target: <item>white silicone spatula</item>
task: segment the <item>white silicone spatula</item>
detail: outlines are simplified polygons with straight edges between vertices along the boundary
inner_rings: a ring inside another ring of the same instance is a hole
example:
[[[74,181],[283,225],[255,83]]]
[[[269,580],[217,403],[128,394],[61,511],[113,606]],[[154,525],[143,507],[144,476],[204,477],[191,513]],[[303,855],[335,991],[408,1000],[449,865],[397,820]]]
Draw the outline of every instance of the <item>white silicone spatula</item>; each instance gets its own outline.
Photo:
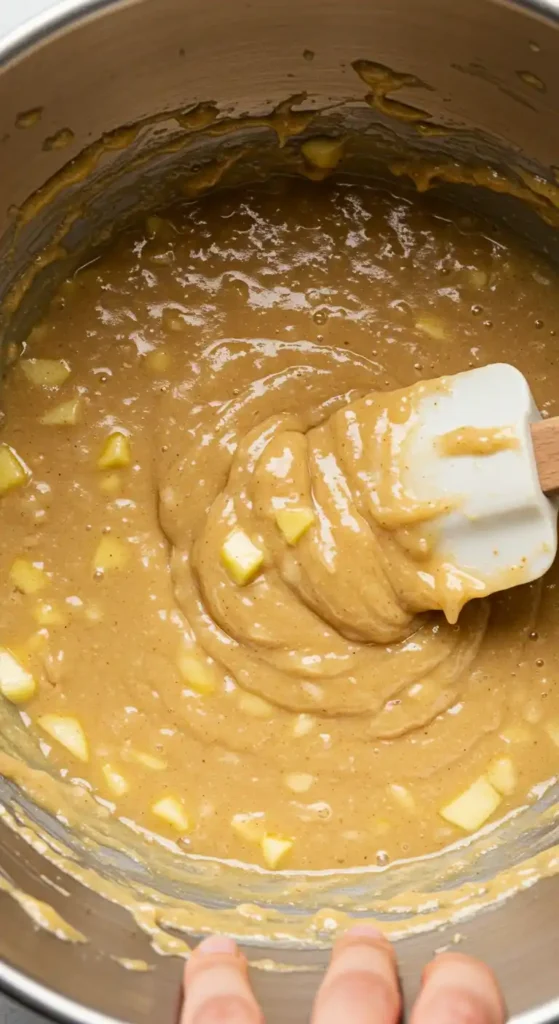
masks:
[[[553,493],[559,486],[559,418],[542,420],[524,376],[510,364],[494,364],[441,379],[442,389],[426,390],[417,407],[416,423],[406,442],[405,487],[421,501],[448,501],[448,510],[436,518],[437,552],[445,559],[483,579],[486,594],[540,578],[550,567],[557,552],[558,499]]]

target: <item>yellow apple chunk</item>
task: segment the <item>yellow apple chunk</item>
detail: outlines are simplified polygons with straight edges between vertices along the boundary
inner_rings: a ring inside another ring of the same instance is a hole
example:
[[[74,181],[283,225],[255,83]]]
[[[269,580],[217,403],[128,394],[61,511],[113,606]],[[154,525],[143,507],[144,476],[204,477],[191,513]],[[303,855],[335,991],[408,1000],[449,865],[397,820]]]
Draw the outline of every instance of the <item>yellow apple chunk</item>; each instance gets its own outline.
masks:
[[[453,801],[441,809],[439,813],[445,820],[467,832],[475,832],[490,818],[500,804],[501,796],[485,776],[481,776]]]
[[[129,789],[129,784],[125,778],[109,764],[105,764],[102,768],[103,774],[108,787],[115,796],[120,797],[126,794]]]
[[[74,717],[55,714],[46,714],[37,719],[39,726],[57,742],[68,750],[75,758],[86,763],[89,759],[89,751],[87,739],[80,722]]]
[[[127,468],[131,463],[131,447],[129,437],[123,433],[118,431],[109,435],[104,444],[97,462],[98,468],[105,470],[113,470]]]
[[[305,159],[311,166],[316,167],[322,170],[329,170],[335,168],[339,162],[343,152],[344,144],[344,140],[338,138],[318,137],[304,142],[301,147],[301,151]]]
[[[261,847],[263,856],[267,867],[272,870],[276,870],[286,858],[294,845],[292,840],[278,835],[266,834],[261,841]]]
[[[42,600],[38,601],[33,611],[33,617],[40,627],[65,626],[68,621],[68,616],[63,608],[54,603]]]
[[[300,794],[308,791],[316,780],[312,774],[301,772],[294,772],[292,773],[288,773],[285,777],[285,782],[288,788],[293,792]]]
[[[275,516],[276,522],[280,531],[283,535],[288,544],[295,546],[315,521],[315,516],[313,510],[309,508],[284,508],[286,509],[276,511]]]
[[[257,695],[249,693],[243,692],[239,695],[238,702],[240,710],[254,718],[267,719],[271,717],[273,713],[273,706],[268,702]]]
[[[153,771],[162,771],[167,768],[167,764],[163,759],[151,754],[133,749],[128,749],[122,756],[128,761],[136,763]]]
[[[28,595],[37,593],[44,589],[48,586],[49,580],[47,574],[39,567],[27,559],[23,558],[16,558],[12,564],[9,573],[10,579],[14,586],[22,593]]]
[[[106,475],[101,478],[99,485],[101,492],[111,498],[113,498],[120,494],[122,490],[122,481],[119,474],[115,472]]]
[[[241,586],[248,584],[254,577],[262,566],[264,559],[264,551],[257,547],[243,530],[236,527],[228,536],[224,542],[221,551],[222,562],[234,582]]]
[[[145,365],[148,371],[154,375],[164,374],[170,367],[171,363],[171,358],[168,352],[162,349],[158,349],[148,353],[145,357]]]
[[[292,731],[294,738],[300,738],[306,735],[312,731],[315,725],[315,721],[314,717],[308,714],[302,713],[296,717]]]
[[[265,832],[265,828],[264,819],[262,814],[246,813],[236,813],[231,820],[231,826],[238,836],[243,840],[250,843],[259,843],[263,839]]]
[[[64,360],[33,358],[20,360],[20,365],[24,374],[29,381],[36,386],[57,387],[61,385],[67,380],[71,373],[70,365]]]
[[[123,569],[127,565],[130,555],[129,547],[121,541],[109,535],[104,535],[99,543],[94,555],[93,562],[93,570],[99,572],[104,572]]]
[[[75,398],[59,404],[50,409],[40,419],[41,424],[52,426],[73,426],[77,424],[81,417],[82,404],[80,398]]]
[[[512,760],[508,757],[502,757],[491,762],[487,770],[487,777],[490,783],[501,795],[505,796],[512,795],[516,788],[517,784],[517,774],[515,766]]]
[[[6,444],[0,444],[0,496],[25,484],[31,475],[30,471],[23,461],[12,447]]]
[[[152,812],[158,817],[178,832],[185,833],[189,831],[191,827],[190,819],[178,799],[172,796],[166,796],[155,802],[152,806]]]
[[[0,691],[5,698],[15,704],[24,703],[33,697],[37,688],[33,677],[19,662],[10,651],[4,648],[0,648]]]
[[[411,813],[416,812],[416,804],[413,796],[407,788],[400,784],[393,783],[388,786],[388,790],[393,797],[400,805],[403,809]]]
[[[215,692],[216,682],[214,671],[207,661],[198,656],[186,647],[181,646],[177,658],[177,665],[182,679],[189,688],[202,695],[209,695]]]
[[[447,333],[445,325],[441,318],[435,315],[424,315],[417,320],[416,324],[416,328],[436,341],[446,341]]]

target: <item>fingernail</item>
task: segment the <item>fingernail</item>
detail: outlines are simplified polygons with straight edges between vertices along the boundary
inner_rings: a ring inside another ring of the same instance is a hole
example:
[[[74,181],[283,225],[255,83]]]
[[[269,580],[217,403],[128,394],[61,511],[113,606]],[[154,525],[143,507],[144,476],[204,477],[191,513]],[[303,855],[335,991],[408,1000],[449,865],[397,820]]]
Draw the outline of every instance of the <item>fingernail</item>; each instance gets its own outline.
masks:
[[[375,926],[367,924],[359,924],[353,926],[346,931],[343,937],[358,938],[364,938],[374,940],[383,939],[384,937],[383,932]]]
[[[227,954],[232,955],[237,953],[237,943],[231,938],[224,935],[215,935],[204,939],[198,946],[195,953],[208,954]]]

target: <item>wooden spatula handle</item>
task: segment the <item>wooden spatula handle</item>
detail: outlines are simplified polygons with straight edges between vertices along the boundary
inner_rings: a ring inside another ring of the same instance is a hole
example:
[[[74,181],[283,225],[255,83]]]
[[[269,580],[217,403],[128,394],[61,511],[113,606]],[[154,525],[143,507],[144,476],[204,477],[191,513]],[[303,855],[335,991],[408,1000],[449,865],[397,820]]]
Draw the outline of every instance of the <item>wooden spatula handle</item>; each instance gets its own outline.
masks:
[[[531,434],[540,483],[543,492],[547,493],[559,489],[559,416],[539,421],[531,425]]]

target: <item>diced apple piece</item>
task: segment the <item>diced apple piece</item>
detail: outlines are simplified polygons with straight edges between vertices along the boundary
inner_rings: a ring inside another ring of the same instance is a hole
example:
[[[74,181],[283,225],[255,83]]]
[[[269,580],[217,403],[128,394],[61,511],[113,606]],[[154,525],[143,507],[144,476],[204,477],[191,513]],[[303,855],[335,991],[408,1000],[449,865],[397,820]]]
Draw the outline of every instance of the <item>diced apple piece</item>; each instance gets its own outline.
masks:
[[[388,789],[393,798],[399,803],[402,808],[411,813],[415,812],[416,808],[416,804],[413,796],[407,788],[400,784],[392,783],[394,784],[389,784]]]
[[[254,718],[267,719],[273,716],[273,706],[265,700],[257,695],[245,692],[241,692],[239,696],[238,702],[240,710]]]
[[[15,704],[24,703],[33,697],[36,691],[36,683],[33,677],[18,661],[9,650],[0,647],[0,691],[5,698]]]
[[[441,809],[439,813],[445,820],[467,832],[475,832],[488,820],[498,807],[501,800],[501,796],[485,776],[480,776],[472,785],[453,801]]]
[[[81,399],[78,397],[59,404],[55,406],[42,416],[40,420],[41,424],[55,426],[73,426],[77,424],[81,418],[82,404]]]
[[[515,791],[517,784],[517,774],[515,766],[512,760],[508,757],[502,757],[491,762],[487,770],[487,777],[490,783],[498,792],[504,796],[510,795]]]
[[[147,235],[150,239],[159,238],[167,241],[173,237],[176,233],[172,222],[158,215],[151,215],[147,217],[145,222]]]
[[[109,435],[104,444],[97,462],[99,468],[105,470],[114,470],[128,467],[131,463],[131,448],[129,436],[120,431],[116,431]]]
[[[164,223],[162,218],[156,215],[149,215],[146,219],[145,225],[147,234],[150,239],[155,238],[160,231],[163,224]]]
[[[314,727],[315,723],[314,717],[308,714],[301,713],[297,716],[294,723],[292,731],[294,738],[300,738],[310,733]]]
[[[87,739],[80,722],[74,717],[55,714],[46,714],[37,719],[39,726],[56,741],[63,746],[75,757],[83,762],[87,762],[89,758],[89,751]]]
[[[254,577],[260,569],[264,560],[264,552],[256,546],[242,529],[236,527],[228,536],[224,542],[221,551],[222,562],[232,579],[240,586],[248,584]]]
[[[178,799],[172,796],[166,796],[155,802],[152,806],[152,812],[178,832],[185,833],[189,831],[191,827],[190,819]]]
[[[49,333],[48,325],[43,322],[39,322],[32,327],[28,336],[28,345],[31,347],[44,341]]]
[[[89,602],[84,607],[84,615],[87,621],[93,624],[97,624],[103,621],[104,617],[104,612],[102,607],[93,602]]]
[[[337,166],[342,156],[344,144],[344,140],[339,138],[317,137],[319,138],[309,139],[302,144],[301,151],[306,160],[313,166],[325,170],[332,169]]]
[[[147,353],[144,360],[147,370],[152,374],[157,375],[165,373],[169,368],[171,364],[171,358],[168,352],[163,349],[159,349]]]
[[[107,785],[113,794],[118,797],[125,795],[129,789],[129,784],[125,778],[109,764],[104,764],[102,769]]]
[[[311,508],[286,508],[275,512],[275,517],[277,525],[288,544],[295,545],[308,530],[315,520],[315,514]]]
[[[532,730],[523,725],[511,725],[504,730],[501,734],[502,740],[508,744],[516,745],[533,741],[534,735]]]
[[[12,490],[25,484],[31,475],[31,472],[13,448],[6,444],[0,444],[0,497]]]
[[[102,573],[113,570],[121,570],[127,565],[130,555],[130,551],[126,544],[111,535],[104,535],[99,543],[93,558],[93,567],[94,571]]]
[[[117,473],[111,473],[101,478],[99,485],[99,487],[102,492],[110,497],[114,497],[120,493],[122,489],[122,483],[120,475]]]
[[[49,581],[48,577],[42,569],[27,559],[23,558],[17,558],[13,562],[9,572],[10,579],[17,590],[27,595],[38,593],[48,585]]]
[[[252,843],[259,843],[263,838],[265,834],[265,828],[264,815],[261,813],[236,813],[231,820],[231,825],[233,829],[244,841]]]
[[[441,318],[435,315],[424,315],[416,321],[416,328],[426,334],[434,340],[441,341],[446,340],[447,334],[445,325]]]
[[[22,350],[21,345],[13,341],[9,342],[5,342],[3,349],[3,360],[5,368],[10,368],[18,361]]]
[[[141,751],[136,750],[132,748],[123,753],[123,757],[128,760],[136,763],[155,771],[164,771],[167,767],[167,763],[162,759],[154,755]]]
[[[48,635],[45,630],[40,630],[31,634],[25,642],[18,646],[17,650],[11,649],[18,659],[28,662],[31,657],[38,654],[42,656],[45,655],[48,645]]]
[[[57,387],[61,385],[67,380],[71,373],[70,365],[64,360],[45,359],[37,358],[22,359],[20,365],[23,372],[29,381],[36,386]]]
[[[545,726],[545,730],[552,741],[559,748],[559,719],[555,719],[548,722]]]
[[[181,645],[177,658],[177,665],[182,678],[189,688],[202,695],[210,695],[216,691],[216,679],[214,671],[207,661],[186,647]]]
[[[45,601],[39,601],[33,611],[33,617],[40,627],[59,626],[65,626],[68,621],[68,617],[64,610],[54,603]]]
[[[288,788],[293,792],[301,794],[308,791],[314,783],[315,778],[312,774],[300,772],[295,772],[289,773],[285,776],[285,782]]]
[[[489,280],[489,276],[487,272],[479,269],[470,269],[468,275],[471,285],[478,290],[487,287]]]
[[[293,847],[293,840],[277,835],[266,834],[261,841],[261,847],[265,863],[272,870],[276,869],[287,856]]]
[[[526,722],[532,725],[538,724],[544,716],[544,710],[541,702],[533,699],[526,703],[523,709],[523,716]]]

